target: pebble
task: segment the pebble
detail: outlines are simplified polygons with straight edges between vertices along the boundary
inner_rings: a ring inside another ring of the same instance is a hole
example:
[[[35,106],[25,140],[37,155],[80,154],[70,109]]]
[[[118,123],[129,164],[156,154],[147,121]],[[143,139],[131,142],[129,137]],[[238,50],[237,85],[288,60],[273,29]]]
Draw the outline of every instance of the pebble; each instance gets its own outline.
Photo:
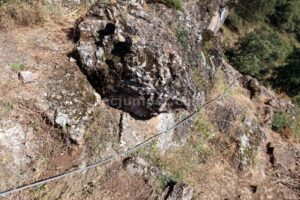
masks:
[[[33,82],[37,79],[36,75],[29,71],[23,71],[19,72],[18,76],[21,81],[26,84],[29,83]]]
[[[72,57],[70,57],[70,62],[76,62],[77,60]]]

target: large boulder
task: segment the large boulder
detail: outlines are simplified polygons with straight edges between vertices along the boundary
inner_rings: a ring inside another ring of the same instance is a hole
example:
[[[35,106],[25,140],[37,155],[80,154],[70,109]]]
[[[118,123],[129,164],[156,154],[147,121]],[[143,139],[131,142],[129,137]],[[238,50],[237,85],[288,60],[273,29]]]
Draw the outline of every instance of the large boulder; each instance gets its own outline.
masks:
[[[112,4],[102,3],[98,3],[93,6],[87,16],[79,25],[80,38],[77,49],[79,55],[82,68],[85,72],[96,89],[108,102],[112,106],[126,111],[138,117],[147,118],[175,109],[181,108],[190,110],[194,108],[203,98],[191,79],[189,66],[182,58],[175,34],[169,29],[167,24],[158,17],[150,14],[145,11],[139,3],[132,3],[133,1],[123,2],[125,3]]]

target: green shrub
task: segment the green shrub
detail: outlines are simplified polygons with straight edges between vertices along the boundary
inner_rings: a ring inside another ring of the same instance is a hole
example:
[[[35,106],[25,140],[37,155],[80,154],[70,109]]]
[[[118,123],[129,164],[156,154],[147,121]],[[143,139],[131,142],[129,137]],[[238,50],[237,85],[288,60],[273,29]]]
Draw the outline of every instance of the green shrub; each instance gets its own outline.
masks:
[[[274,14],[276,10],[277,0],[240,0],[239,4],[238,5],[235,10],[237,14],[243,18],[244,19],[250,21],[264,20],[270,15]]]
[[[187,47],[188,43],[188,32],[182,29],[178,29],[176,33],[177,42],[179,42],[183,47]]]
[[[274,114],[272,122],[272,128],[273,130],[278,132],[282,131],[287,128],[292,128],[293,122],[292,118],[288,113],[281,111],[279,111]]]
[[[287,64],[277,69],[274,77],[272,80],[274,88],[275,87],[279,88],[290,96],[293,97],[299,101],[300,91],[300,48],[298,48],[293,51],[292,55],[290,55],[286,61]],[[294,97],[297,96],[299,97]]]
[[[260,21],[264,21],[270,23],[282,30],[295,33],[300,38],[300,0],[240,0],[238,5],[236,6],[235,13],[243,19],[251,22]],[[230,19],[231,23],[235,23],[234,19]]]
[[[161,183],[161,187],[164,188],[165,188],[170,185],[174,185],[176,182],[177,177],[176,177],[173,175],[163,175],[159,177],[159,179]]]
[[[232,13],[229,13],[228,17],[226,18],[225,25],[232,30],[236,31],[237,32],[241,31],[238,29],[241,27],[243,27],[244,22],[242,18],[234,12],[230,12]]]
[[[161,0],[161,2],[171,7],[173,7],[177,9],[177,10],[181,10],[182,8],[182,0]]]
[[[260,80],[264,80],[272,76],[273,70],[282,64],[285,60],[291,50],[288,44],[282,39],[281,35],[270,28],[264,27],[265,28],[255,30],[252,32],[248,33],[245,37],[241,39],[237,48],[227,51],[226,55],[231,63],[242,73],[248,75],[254,76]]]
[[[280,28],[280,29],[285,30],[289,32],[295,32],[295,33],[300,31],[300,1],[298,0],[278,0],[275,13],[271,16],[269,17],[273,24]]]

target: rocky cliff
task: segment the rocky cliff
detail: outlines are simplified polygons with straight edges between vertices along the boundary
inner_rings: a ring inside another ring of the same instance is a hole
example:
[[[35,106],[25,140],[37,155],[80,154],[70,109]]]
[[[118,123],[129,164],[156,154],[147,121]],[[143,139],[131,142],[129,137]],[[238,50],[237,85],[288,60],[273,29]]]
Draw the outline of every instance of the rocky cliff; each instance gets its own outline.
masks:
[[[204,66],[193,66],[193,64],[198,65],[195,56],[199,56],[204,33],[209,31],[213,33],[217,32],[225,18],[228,8],[225,2],[214,2],[206,3],[190,2],[188,6],[196,10],[190,13],[184,13],[168,8],[163,4],[150,4],[151,9],[145,9],[145,1],[121,1],[112,3],[98,3],[93,6],[86,17],[78,24],[80,38],[77,49],[80,58],[81,66],[96,89],[102,97],[108,99],[109,104],[141,118],[148,118],[164,112],[168,112],[180,108],[192,110],[204,100],[204,92],[197,88],[192,79],[192,67],[197,67],[199,71],[203,71]],[[177,41],[176,34],[182,41]]]
[[[295,116],[295,108],[288,98],[284,97],[265,87],[252,77],[241,75],[223,59],[222,25],[228,13],[234,7],[236,0],[186,0],[176,7],[173,1],[125,0],[90,2],[83,8],[67,1],[48,1],[44,4],[54,6],[58,4],[65,14],[58,19],[54,18],[37,27],[18,27],[8,32],[1,32],[0,65],[3,69],[0,75],[0,89],[3,94],[0,98],[0,190],[4,191],[78,169],[84,169],[79,173],[5,196],[0,199],[157,199],[166,200],[217,199],[298,199],[300,194],[299,185],[299,175],[300,147],[296,137],[290,131],[278,132],[272,131],[272,120],[277,111],[285,111]],[[155,136],[155,139],[131,152],[103,165],[86,170],[87,166],[119,154]],[[22,72],[28,75],[28,79],[20,78]]]

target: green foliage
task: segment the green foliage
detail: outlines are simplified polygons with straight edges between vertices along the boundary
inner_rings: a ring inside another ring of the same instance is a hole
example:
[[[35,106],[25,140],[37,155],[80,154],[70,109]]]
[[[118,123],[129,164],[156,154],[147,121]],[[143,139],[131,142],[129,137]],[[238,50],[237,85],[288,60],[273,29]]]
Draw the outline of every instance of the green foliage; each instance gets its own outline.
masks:
[[[178,29],[176,33],[176,36],[177,40],[183,47],[187,47],[188,43],[188,32],[182,29]]]
[[[225,52],[228,59],[241,73],[253,76],[264,82],[273,86],[278,89],[287,93],[292,98],[294,103],[300,105],[300,55],[299,44],[295,39],[295,35],[300,42],[300,0],[272,0],[268,1],[262,0],[240,0],[239,4],[236,8],[234,12],[230,14],[226,23],[227,27],[243,36],[239,39],[238,46]],[[270,27],[258,30],[259,26]],[[294,47],[298,47],[298,49],[293,50]]]
[[[13,71],[17,72],[22,70],[26,67],[22,64],[18,63],[13,63],[11,64],[10,65],[10,69]]]
[[[244,19],[250,21],[264,20],[268,17],[267,16],[274,14],[276,10],[275,9],[275,8],[277,4],[277,0],[240,0],[239,4],[238,5],[235,10],[236,10],[236,13]]]
[[[300,1],[298,0],[278,0],[275,12],[270,18],[273,24],[280,28],[280,29],[285,30],[289,32],[292,32],[300,34]]]
[[[234,12],[231,12],[228,16],[225,22],[225,25],[237,32],[241,30],[238,29],[241,27],[243,27],[244,22],[243,18],[242,18]]]
[[[292,100],[294,104],[296,104],[299,108],[300,106],[300,91],[299,94],[293,97]]]
[[[255,30],[252,32],[248,33],[245,37],[240,40],[238,47],[227,52],[226,54],[228,58],[241,73],[253,76],[260,80],[264,80],[272,75],[274,69],[284,63],[285,59],[291,51],[289,46],[282,38],[280,34],[269,28],[263,27],[265,28]]]
[[[244,20],[252,22],[263,21],[274,25],[280,29],[286,31],[294,33],[297,35],[298,39],[300,39],[300,0],[240,0],[240,1],[234,12],[238,15]],[[231,23],[235,24],[238,23],[236,16],[229,19]]]
[[[161,2],[171,7],[173,7],[178,10],[181,10],[182,8],[182,0],[161,0]]]
[[[284,91],[290,96],[295,98],[296,102],[300,103],[300,48],[298,48],[293,51],[292,55],[288,57],[287,61],[287,64],[277,69],[275,78],[272,80],[275,87],[279,88]]]
[[[161,187],[164,188],[165,188],[170,185],[174,185],[176,183],[177,177],[176,177],[173,175],[161,175],[163,176],[159,177],[161,183]]]
[[[39,186],[33,189],[33,193],[35,198],[33,199],[40,200],[47,199],[46,195],[49,189],[47,185],[42,185],[40,186]]]
[[[274,114],[272,122],[272,128],[273,130],[278,132],[282,131],[287,128],[292,128],[293,122],[292,118],[288,113],[281,111],[279,111]]]

